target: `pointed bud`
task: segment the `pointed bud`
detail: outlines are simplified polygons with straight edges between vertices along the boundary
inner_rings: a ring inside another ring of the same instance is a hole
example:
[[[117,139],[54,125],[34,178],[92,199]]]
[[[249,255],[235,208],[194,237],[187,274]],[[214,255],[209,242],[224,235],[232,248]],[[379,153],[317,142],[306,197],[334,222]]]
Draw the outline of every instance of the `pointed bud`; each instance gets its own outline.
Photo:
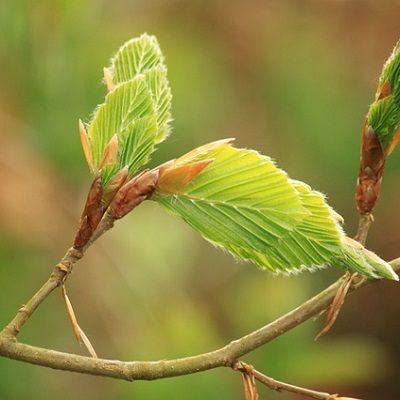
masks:
[[[158,170],[146,170],[135,178],[126,183],[121,188],[114,197],[108,209],[108,212],[113,218],[118,219],[123,217],[142,202],[151,196],[155,190],[159,174]]]
[[[157,184],[157,189],[162,192],[167,193],[179,193],[209,165],[213,161],[211,158],[207,160],[203,160],[189,164],[178,166],[173,165],[168,168],[160,169],[160,175]]]
[[[81,218],[80,223],[74,242],[74,247],[78,249],[82,248],[90,239],[93,233],[100,221],[104,213],[104,210],[102,206],[102,201],[103,187],[101,181],[101,173],[98,173],[94,179],[92,184],[89,190],[88,195],[84,209]]]
[[[106,209],[115,195],[118,191],[125,183],[128,177],[129,171],[129,170],[128,166],[126,166],[118,172],[109,182],[107,185],[104,190],[103,197],[103,205],[105,209]]]
[[[103,169],[105,167],[110,165],[114,165],[117,161],[118,157],[118,147],[119,149],[118,140],[118,135],[114,134],[107,145],[104,150],[102,159],[99,165],[99,169]]]
[[[219,140],[200,146],[185,154],[176,160],[176,164],[181,163],[188,162],[193,159],[225,145],[229,145],[235,141],[235,138],[226,138],[228,139],[223,139]]]
[[[356,191],[356,201],[358,210],[362,214],[370,213],[374,207],[377,200],[380,194],[380,189],[386,158],[383,152],[381,144],[378,137],[372,127],[365,125],[362,134],[362,143],[360,167]]]
[[[114,84],[113,84],[111,71],[107,68],[105,68],[107,67],[103,68],[103,80],[107,88],[108,92],[111,92],[114,88]]]
[[[79,118],[79,130],[81,143],[85,157],[86,160],[91,171],[93,172],[94,170],[92,153],[90,144],[85,127],[82,121]]]

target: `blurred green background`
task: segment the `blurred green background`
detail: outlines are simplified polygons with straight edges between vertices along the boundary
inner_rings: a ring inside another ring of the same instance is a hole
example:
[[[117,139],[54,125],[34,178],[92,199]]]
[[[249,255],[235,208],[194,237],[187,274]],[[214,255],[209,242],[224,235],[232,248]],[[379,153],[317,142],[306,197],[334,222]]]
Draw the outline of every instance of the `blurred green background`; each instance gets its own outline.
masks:
[[[300,179],[327,194],[330,204],[345,217],[347,233],[355,233],[357,218],[353,197],[358,166],[360,130],[368,104],[372,101],[381,66],[399,37],[399,1],[208,1],[2,0],[0,12],[0,327],[7,323],[19,307],[46,278],[71,241],[90,180],[79,143],[77,118],[87,118],[106,92],[101,82],[102,69],[122,42],[145,31],[157,35],[166,57],[173,94],[174,132],[153,158],[153,163],[163,162],[199,145],[223,137],[236,137],[238,146],[255,148],[272,157],[294,178]],[[101,357],[126,359],[160,359],[190,355],[211,350],[263,325],[302,302],[341,275],[333,269],[291,278],[275,277],[234,260],[208,244],[182,222],[166,214],[155,204],[148,202],[123,220],[93,247],[68,280],[69,293],[80,322]],[[359,398],[394,400],[400,397],[399,291],[395,283],[379,283],[350,296],[331,334],[317,342],[312,341],[324,320],[310,321],[243,359],[274,378]],[[243,399],[240,376],[226,368],[163,381],[130,383],[51,370],[0,358],[0,398],[10,400],[27,398],[34,399]],[[398,150],[389,161],[368,246],[388,260],[399,255],[399,215],[398,211],[400,159]],[[85,353],[75,342],[59,292],[55,292],[41,307],[21,333],[21,341],[62,350]],[[272,393],[260,387],[262,399],[296,399],[294,395]]]

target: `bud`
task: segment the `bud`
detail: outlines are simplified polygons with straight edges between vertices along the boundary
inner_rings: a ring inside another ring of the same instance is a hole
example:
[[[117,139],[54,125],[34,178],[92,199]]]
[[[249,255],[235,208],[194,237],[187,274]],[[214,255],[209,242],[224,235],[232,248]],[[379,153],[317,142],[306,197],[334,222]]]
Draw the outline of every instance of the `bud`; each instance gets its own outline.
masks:
[[[356,191],[356,201],[358,210],[362,214],[366,214],[372,211],[380,194],[380,189],[386,158],[383,152],[381,144],[378,137],[372,127],[365,125],[362,134],[362,147],[359,174]]]
[[[162,192],[167,193],[179,193],[210,164],[214,160],[210,159],[206,159],[189,164],[186,164],[178,166],[174,163],[170,165],[164,165],[164,168],[160,168],[160,173],[159,178],[157,184],[157,189]]]
[[[124,184],[114,197],[108,209],[108,212],[113,218],[118,219],[123,217],[142,202],[151,196],[155,190],[159,174],[159,170],[146,170],[136,177]]]
[[[80,223],[74,242],[74,247],[78,249],[82,248],[90,239],[93,233],[100,221],[104,213],[104,209],[102,206],[102,201],[103,187],[101,181],[101,173],[98,173],[95,178],[89,190],[88,195],[84,209],[81,218]]]
[[[196,148],[180,157],[178,159],[169,161],[163,164],[158,168],[160,173],[158,182],[157,183],[157,188],[160,192],[169,193],[179,193],[209,165],[213,160],[212,155],[212,151],[221,147],[229,145],[235,140],[233,137],[212,142]],[[210,158],[205,159],[206,155]]]
[[[86,160],[91,171],[93,172],[94,170],[92,153],[89,141],[85,127],[82,121],[79,118],[79,130],[81,143],[85,157]]]
[[[114,165],[117,161],[118,157],[118,147],[119,149],[118,140],[118,135],[114,134],[107,145],[104,150],[102,159],[99,165],[99,169],[103,169],[105,167],[110,165]]]

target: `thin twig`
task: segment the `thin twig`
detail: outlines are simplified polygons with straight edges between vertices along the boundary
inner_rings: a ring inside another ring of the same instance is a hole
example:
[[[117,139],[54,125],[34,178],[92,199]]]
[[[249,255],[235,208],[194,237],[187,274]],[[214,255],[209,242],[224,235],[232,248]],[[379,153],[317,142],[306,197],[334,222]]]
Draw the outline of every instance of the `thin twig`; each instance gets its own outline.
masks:
[[[171,360],[151,361],[122,361],[102,359],[98,359],[31,346],[17,342],[15,337],[6,329],[0,333],[0,355],[13,359],[56,369],[128,380],[150,380],[196,373],[219,367],[231,367],[238,359],[296,327],[327,309],[333,300],[342,281],[341,279],[295,309],[266,325],[214,351],[190,357]],[[40,290],[25,306],[25,311],[29,316],[33,312],[29,307],[33,305],[37,306],[51,293],[47,290]],[[368,280],[351,286],[349,292],[353,291],[372,283],[377,280]],[[400,271],[400,257],[390,262],[394,270]]]
[[[251,375],[258,381],[266,386],[272,390],[280,392],[284,391],[293,393],[305,396],[311,398],[319,400],[338,400],[338,394],[331,394],[297,386],[280,381],[274,379],[260,372],[255,369],[250,365],[240,361],[234,365],[233,369],[243,372],[244,371]]]
[[[370,227],[372,223],[374,220],[373,216],[370,212],[366,214],[360,214],[359,219],[359,224],[357,233],[355,237],[353,238],[356,240],[364,246],[365,246]]]
[[[22,306],[17,314],[14,318],[4,329],[0,334],[16,337],[25,323],[37,308],[47,297],[52,291],[64,283],[67,277],[72,271],[74,266],[83,256],[88,248],[101,236],[113,226],[113,219],[106,214],[95,231],[91,240],[87,243],[83,249],[79,250],[72,247],[69,249],[61,260],[56,266],[49,279],[32,297],[26,304]]]

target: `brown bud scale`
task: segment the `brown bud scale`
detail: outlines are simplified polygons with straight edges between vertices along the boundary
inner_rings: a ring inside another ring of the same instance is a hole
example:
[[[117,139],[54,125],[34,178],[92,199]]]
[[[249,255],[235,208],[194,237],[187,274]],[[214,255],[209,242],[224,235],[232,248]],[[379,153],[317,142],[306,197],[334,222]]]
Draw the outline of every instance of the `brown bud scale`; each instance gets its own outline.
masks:
[[[362,144],[360,166],[356,190],[356,201],[358,210],[362,214],[370,213],[374,207],[380,194],[380,190],[385,164],[386,158],[381,145],[379,139],[373,129],[365,124],[362,134]]]
[[[102,201],[103,187],[101,181],[101,174],[98,174],[95,178],[89,190],[88,195],[85,206],[83,212],[81,216],[80,224],[74,241],[74,247],[78,249],[82,248],[90,239],[93,233],[100,221],[104,213],[104,209],[102,205]]]
[[[152,195],[155,190],[159,174],[158,170],[146,170],[135,178],[126,183],[121,188],[114,197],[108,209],[108,212],[113,218],[118,219],[123,217],[141,203]]]

